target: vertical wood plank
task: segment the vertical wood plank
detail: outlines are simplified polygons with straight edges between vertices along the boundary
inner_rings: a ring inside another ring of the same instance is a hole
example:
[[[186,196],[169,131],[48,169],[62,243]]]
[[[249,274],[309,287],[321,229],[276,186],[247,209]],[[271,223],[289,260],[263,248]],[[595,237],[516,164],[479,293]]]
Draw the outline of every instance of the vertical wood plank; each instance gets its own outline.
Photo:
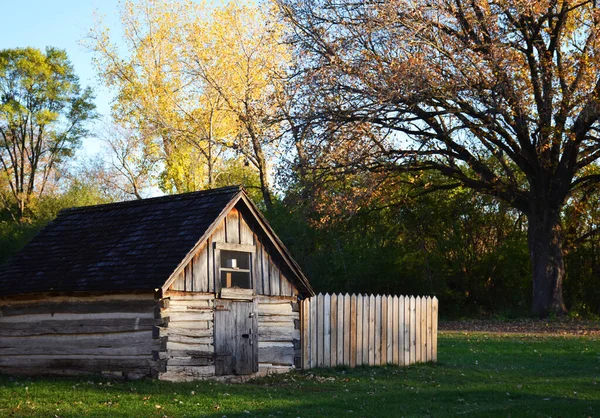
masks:
[[[254,285],[255,293],[259,295],[264,294],[263,285],[262,275],[261,256],[261,246],[257,236],[253,235],[255,250],[254,254],[252,254],[252,273]]]
[[[383,295],[381,298],[381,359],[380,364],[384,365],[388,363],[387,356],[387,352],[388,346],[387,342],[388,332],[388,326],[387,322],[388,318],[388,309],[387,296]]]
[[[338,309],[337,311],[338,303],[338,294],[332,294],[331,298],[330,307],[331,311],[330,315],[331,339],[330,343],[331,347],[331,354],[330,354],[332,366],[337,366],[339,363],[337,359],[337,338],[338,332],[337,319]]]
[[[350,296],[347,292],[344,296],[344,334],[343,361],[343,365],[350,366],[350,321],[351,317],[350,306]]]
[[[421,329],[422,331],[421,322],[421,305],[422,299],[418,296],[416,299],[416,345],[415,362],[421,362],[421,342],[422,344],[421,335]]]
[[[431,298],[427,296],[426,313],[427,332],[426,335],[426,361],[432,361],[432,353],[431,349],[432,345],[432,319],[431,315],[432,313],[431,308],[432,310],[432,305]]]
[[[343,294],[338,294],[337,307],[337,329],[336,356],[338,365],[344,364],[344,359],[343,355],[344,347],[344,298]]]
[[[310,297],[302,301],[301,307],[302,329],[302,368],[306,369],[310,368],[309,356],[310,352],[310,334],[309,329],[310,307]]]
[[[400,340],[400,312],[399,307],[398,296],[396,294],[392,299],[392,364],[400,364],[400,348],[399,344]]]
[[[226,215],[226,224],[225,228],[226,234],[225,238],[227,243],[231,243],[240,244],[239,217],[239,212],[234,208]]]
[[[369,360],[368,365],[375,365],[375,324],[376,306],[375,297],[372,293],[369,298],[369,339],[368,344],[369,356]]]
[[[207,266],[207,280],[208,292],[215,292],[214,279],[214,250],[212,246],[212,242],[210,238],[206,242]]]
[[[324,296],[323,303],[324,303],[323,308],[324,315],[323,320],[324,333],[323,337],[324,339],[323,350],[323,363],[324,367],[331,367],[331,302],[331,297],[327,292]]]
[[[216,227],[211,237],[210,242],[210,250],[212,254],[212,264],[211,268],[212,270],[212,281],[213,279],[212,288],[213,289],[209,291],[219,292],[221,287],[220,284],[219,270],[220,264],[220,251],[215,249],[213,243],[221,243],[225,242],[225,220]]]
[[[320,292],[317,296],[317,339],[317,367],[323,367],[324,363],[323,362],[324,358],[323,354],[324,346],[324,337],[323,339],[324,327],[323,321],[324,315],[324,297]]]
[[[352,294],[350,301],[350,336],[349,357],[349,361],[350,367],[356,367],[357,347],[357,298],[355,294]]]
[[[272,295],[270,280],[269,255],[268,255],[267,248],[265,244],[264,240],[261,240],[261,254],[262,270],[263,290],[265,295]]]
[[[403,350],[404,360],[403,365],[410,365],[410,353],[411,339],[410,326],[411,322],[410,313],[410,298],[405,296],[404,298],[403,296],[404,316],[403,327],[404,331],[403,336]]]
[[[435,297],[433,297],[432,302],[432,357],[432,361],[437,362],[437,345],[438,323],[438,299]]]
[[[413,295],[410,298],[410,364],[415,363],[416,359],[416,300]]]
[[[240,212],[240,242],[241,244],[250,245],[254,245],[254,234],[252,230]]]
[[[369,331],[370,333],[369,326],[370,302],[369,295],[363,295],[363,334],[362,339],[363,365],[369,365]]]
[[[269,273],[271,285],[271,295],[277,296],[281,295],[280,290],[280,283],[279,270],[271,257],[269,257],[270,275]]]
[[[357,328],[356,335],[356,365],[359,366],[363,364],[363,323],[364,319],[363,318],[364,314],[363,309],[363,295],[356,295],[356,324]]]
[[[381,333],[382,329],[381,324],[381,317],[382,311],[381,300],[381,296],[377,295],[375,298],[375,320],[374,325],[375,329],[374,336],[374,357],[375,365],[381,365]]]
[[[422,297],[421,300],[421,362],[427,362],[426,352],[427,330],[427,325],[426,321],[427,315],[426,310],[427,302],[426,297]]]
[[[310,362],[311,368],[317,367],[317,334],[318,336],[317,327],[317,297],[313,296],[311,299],[310,310],[310,327],[311,337]]]
[[[387,300],[387,352],[386,359],[387,359],[386,363],[393,364],[393,339],[394,331],[393,322],[394,324],[393,317],[393,300],[392,296],[388,295]]]

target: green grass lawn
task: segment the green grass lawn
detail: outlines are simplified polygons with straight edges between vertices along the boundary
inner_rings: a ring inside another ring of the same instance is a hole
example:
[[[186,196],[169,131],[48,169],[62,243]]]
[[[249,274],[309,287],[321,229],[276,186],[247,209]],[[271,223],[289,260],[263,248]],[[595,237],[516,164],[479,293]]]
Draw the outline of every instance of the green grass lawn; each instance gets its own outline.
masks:
[[[183,417],[205,416],[210,417],[260,416],[265,417],[335,417],[339,416],[372,417],[421,416],[498,417],[589,417],[600,416],[600,338],[592,337],[504,336],[487,334],[441,333],[439,340],[439,363],[413,366],[406,368],[392,367],[322,370],[266,378],[246,384],[231,385],[203,382],[177,384],[155,381],[111,381],[94,378],[67,379],[0,377],[0,416],[90,417],[150,417],[154,416]]]

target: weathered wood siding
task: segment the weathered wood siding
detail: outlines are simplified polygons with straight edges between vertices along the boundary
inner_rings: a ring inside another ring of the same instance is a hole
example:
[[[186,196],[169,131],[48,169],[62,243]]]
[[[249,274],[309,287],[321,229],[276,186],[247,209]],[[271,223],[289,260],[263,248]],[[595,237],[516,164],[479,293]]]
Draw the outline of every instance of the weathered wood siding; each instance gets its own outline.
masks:
[[[296,298],[288,297],[263,297],[257,297],[258,311],[259,350],[258,355],[260,373],[269,373],[287,371],[299,365],[300,357],[300,320],[299,305]]]
[[[64,374],[101,373],[134,378],[156,374],[157,364],[152,355],[153,351],[158,349],[158,340],[153,339],[153,327],[159,322],[155,317],[157,302],[152,294],[119,294],[97,296],[40,296],[17,300],[0,299],[0,372],[26,374]]]
[[[215,375],[215,370],[213,337],[214,339],[214,294],[210,293],[168,292],[161,301],[161,324],[158,328],[158,334],[160,341],[160,351],[154,356],[160,361],[160,371],[159,378],[166,380],[191,380]]]
[[[214,243],[222,243],[254,245],[256,249],[252,257],[251,266],[254,290],[257,295],[284,296],[298,296],[298,290],[291,284],[282,268],[282,263],[275,251],[271,246],[268,239],[259,226],[251,222],[238,209],[233,208],[222,223],[217,226],[214,232],[199,249],[187,266],[183,269],[171,286],[170,290],[192,292],[218,292],[220,285],[219,271],[216,267],[220,265],[217,252],[214,248]]]

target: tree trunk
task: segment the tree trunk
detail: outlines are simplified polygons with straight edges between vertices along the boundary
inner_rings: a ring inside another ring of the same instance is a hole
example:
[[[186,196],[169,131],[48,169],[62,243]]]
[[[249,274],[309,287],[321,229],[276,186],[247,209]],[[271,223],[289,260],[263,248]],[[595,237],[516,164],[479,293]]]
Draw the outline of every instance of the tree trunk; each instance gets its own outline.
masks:
[[[533,294],[532,313],[541,317],[545,317],[551,314],[562,315],[567,312],[563,299],[562,290],[565,270],[562,247],[562,234],[558,211],[547,209],[529,214],[528,241],[533,277]]]

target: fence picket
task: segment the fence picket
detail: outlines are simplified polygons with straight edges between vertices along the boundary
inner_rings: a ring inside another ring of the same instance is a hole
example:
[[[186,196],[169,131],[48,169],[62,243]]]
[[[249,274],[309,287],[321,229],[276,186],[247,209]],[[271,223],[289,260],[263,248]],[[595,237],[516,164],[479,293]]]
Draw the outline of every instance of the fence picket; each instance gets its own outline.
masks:
[[[350,367],[356,367],[356,356],[357,334],[357,298],[355,294],[352,294],[350,301],[350,333],[349,356],[349,363]]]
[[[368,366],[369,362],[369,333],[370,331],[369,326],[370,304],[370,297],[367,295],[363,295],[363,337],[362,341],[363,347],[363,364]]]
[[[399,308],[399,303],[398,298],[395,294],[392,299],[392,362],[394,364],[400,364],[399,357],[399,346],[400,334],[399,336],[400,327],[399,323],[400,319]]]
[[[337,334],[338,330],[337,323],[337,312],[338,294],[332,294],[330,302],[330,315],[331,329],[330,346],[331,354],[330,352],[331,364],[333,367],[339,364],[337,360]]]
[[[438,322],[438,299],[435,297],[433,297],[432,302],[432,358],[431,360],[435,362],[437,361],[437,344]]]
[[[410,360],[409,364],[415,363],[416,359],[416,300],[412,295],[410,298]]]
[[[344,297],[344,339],[343,354],[344,358],[343,363],[346,366],[350,366],[350,325],[351,319],[350,300],[350,296],[347,292]]]
[[[337,304],[337,335],[336,350],[337,364],[342,366],[343,362],[343,355],[344,333],[344,296],[341,294],[339,294]]]
[[[317,322],[317,303],[312,303],[318,301],[318,299],[313,299],[310,304],[310,338],[311,342],[310,353],[310,367],[313,368],[317,366],[317,339],[318,339],[316,326]]]
[[[323,323],[323,336],[324,340],[323,347],[323,367],[331,367],[331,309],[330,305],[331,303],[331,298],[328,293],[324,295],[323,304],[323,310],[324,314]]]
[[[323,367],[324,363],[323,364],[324,338],[324,310],[324,297],[320,292],[317,298],[317,367]]]
[[[383,326],[387,326],[387,343],[386,364],[393,364],[393,336],[394,332],[393,323],[393,300],[392,296],[388,295],[387,298],[387,324]]]
[[[404,360],[403,365],[410,365],[410,348],[411,344],[410,335],[410,326],[411,322],[410,315],[411,311],[410,310],[410,298],[404,296],[404,327],[403,350]]]
[[[360,295],[356,295],[356,324],[357,328],[356,335],[356,365],[359,366],[363,364],[363,296],[359,294]]]
[[[369,298],[369,340],[368,344],[369,350],[369,359],[368,364],[372,366],[376,364],[375,361],[375,352],[376,348],[375,335],[375,323],[376,301],[375,297],[372,293]]]

